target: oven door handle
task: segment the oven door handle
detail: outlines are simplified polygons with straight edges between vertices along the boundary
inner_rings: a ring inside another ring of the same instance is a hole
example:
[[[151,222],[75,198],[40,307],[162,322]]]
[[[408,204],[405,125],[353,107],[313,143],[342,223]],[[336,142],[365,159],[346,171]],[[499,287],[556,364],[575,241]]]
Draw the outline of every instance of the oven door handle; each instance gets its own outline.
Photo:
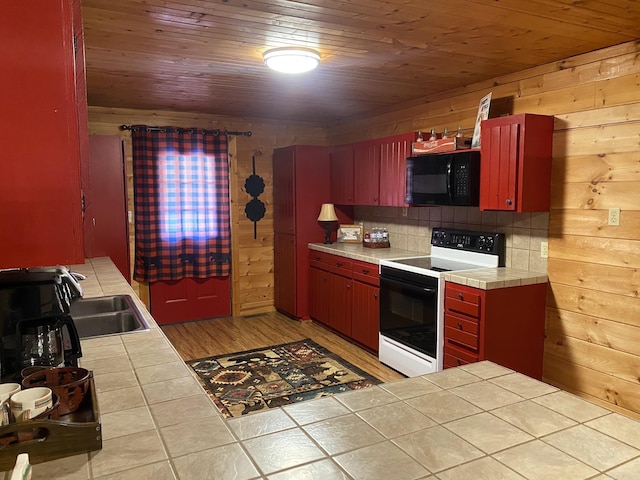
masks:
[[[386,278],[381,278],[381,284],[388,283],[401,288],[418,293],[422,293],[435,294],[437,293],[437,288],[423,287],[418,286],[414,284],[407,283]]]

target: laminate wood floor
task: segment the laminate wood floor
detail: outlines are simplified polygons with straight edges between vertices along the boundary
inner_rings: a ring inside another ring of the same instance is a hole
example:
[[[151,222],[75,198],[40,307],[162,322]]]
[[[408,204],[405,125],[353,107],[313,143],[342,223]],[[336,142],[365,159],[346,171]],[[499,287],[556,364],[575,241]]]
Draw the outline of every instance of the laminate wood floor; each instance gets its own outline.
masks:
[[[227,317],[161,326],[162,330],[184,360],[189,360],[265,347],[309,338],[363,370],[384,382],[388,382],[405,378],[404,376],[380,363],[377,357],[318,324],[314,322],[304,322],[292,319],[278,312],[271,312],[266,314],[244,317]]]

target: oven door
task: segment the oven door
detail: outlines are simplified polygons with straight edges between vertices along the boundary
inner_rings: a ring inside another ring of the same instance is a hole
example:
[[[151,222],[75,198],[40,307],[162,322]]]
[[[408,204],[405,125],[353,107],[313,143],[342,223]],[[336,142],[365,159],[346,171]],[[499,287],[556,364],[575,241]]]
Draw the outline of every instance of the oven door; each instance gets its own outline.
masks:
[[[417,274],[388,267],[382,267],[380,281],[380,335],[437,360],[438,340],[438,277]]]

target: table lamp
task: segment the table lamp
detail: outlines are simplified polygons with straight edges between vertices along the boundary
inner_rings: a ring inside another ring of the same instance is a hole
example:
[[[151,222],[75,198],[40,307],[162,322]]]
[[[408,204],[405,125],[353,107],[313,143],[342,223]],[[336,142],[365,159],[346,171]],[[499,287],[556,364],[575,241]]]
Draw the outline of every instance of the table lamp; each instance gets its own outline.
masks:
[[[317,221],[321,223],[324,229],[325,233],[325,239],[324,244],[332,244],[331,237],[331,233],[332,223],[338,221],[334,206],[333,204],[322,204],[320,213],[318,217]]]

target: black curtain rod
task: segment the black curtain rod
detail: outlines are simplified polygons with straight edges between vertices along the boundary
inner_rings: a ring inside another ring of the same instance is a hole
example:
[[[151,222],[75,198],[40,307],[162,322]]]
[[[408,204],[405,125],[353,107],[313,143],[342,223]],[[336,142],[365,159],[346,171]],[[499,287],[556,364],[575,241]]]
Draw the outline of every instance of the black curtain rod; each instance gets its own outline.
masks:
[[[249,137],[253,135],[251,131],[226,131],[226,135],[237,136],[245,136]],[[220,130],[216,129],[215,130],[197,129],[209,133],[210,133],[216,136],[220,134]],[[120,125],[119,129],[124,131],[128,130],[132,130],[134,126],[130,125]],[[161,127],[147,127],[147,130],[152,131],[160,131],[164,129]]]

